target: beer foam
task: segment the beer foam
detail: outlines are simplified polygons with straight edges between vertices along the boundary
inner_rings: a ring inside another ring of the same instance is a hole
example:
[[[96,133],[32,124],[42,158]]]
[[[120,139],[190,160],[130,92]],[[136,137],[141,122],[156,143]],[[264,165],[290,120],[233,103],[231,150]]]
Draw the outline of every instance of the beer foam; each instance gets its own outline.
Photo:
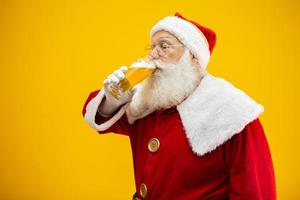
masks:
[[[154,62],[148,61],[143,60],[145,59],[138,59],[137,61],[133,63],[130,67],[135,68],[148,68],[152,69],[156,68]]]

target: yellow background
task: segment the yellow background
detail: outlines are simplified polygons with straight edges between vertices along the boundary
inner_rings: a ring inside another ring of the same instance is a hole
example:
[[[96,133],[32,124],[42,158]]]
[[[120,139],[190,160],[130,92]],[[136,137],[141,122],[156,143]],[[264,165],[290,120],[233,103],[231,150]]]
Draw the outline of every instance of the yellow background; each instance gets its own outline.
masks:
[[[130,199],[135,189],[130,145],[127,137],[115,134],[99,135],[84,122],[81,113],[83,105],[89,93],[100,88],[105,77],[121,65],[127,65],[144,54],[144,46],[149,43],[149,29],[161,18],[179,11],[184,16],[216,30],[218,40],[208,68],[210,73],[224,78],[243,90],[266,108],[261,118],[271,150],[276,174],[278,199],[300,199],[300,158],[299,154],[300,136],[297,126],[299,122],[299,66],[298,62],[300,41],[299,2],[294,0],[212,1],[111,1],[57,1],[20,1],[0,0],[0,56],[1,92],[0,187],[0,200],[29,200]]]

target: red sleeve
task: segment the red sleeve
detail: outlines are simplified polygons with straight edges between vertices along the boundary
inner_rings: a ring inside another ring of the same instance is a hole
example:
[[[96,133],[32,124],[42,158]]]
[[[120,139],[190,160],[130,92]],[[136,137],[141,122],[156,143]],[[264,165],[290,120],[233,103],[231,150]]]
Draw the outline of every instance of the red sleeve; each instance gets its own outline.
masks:
[[[230,184],[229,185],[229,200],[276,200],[276,192],[275,177],[271,155],[268,143],[262,126],[258,118],[247,125],[243,130],[243,131],[233,136],[229,141],[225,143],[225,160],[228,170]]]
[[[126,135],[128,136],[130,132],[131,128],[132,125],[129,124],[127,118],[126,114],[122,114],[124,115],[114,124],[109,128],[103,131],[96,131],[101,134],[114,132],[119,134]],[[86,112],[86,108],[89,102],[98,94],[100,90],[96,90],[96,91],[91,92],[88,97],[84,104],[82,111],[82,115],[84,116]],[[96,124],[100,124],[110,119],[109,117],[105,117],[101,115],[97,112],[95,119]],[[117,111],[115,113],[119,111],[117,109]]]

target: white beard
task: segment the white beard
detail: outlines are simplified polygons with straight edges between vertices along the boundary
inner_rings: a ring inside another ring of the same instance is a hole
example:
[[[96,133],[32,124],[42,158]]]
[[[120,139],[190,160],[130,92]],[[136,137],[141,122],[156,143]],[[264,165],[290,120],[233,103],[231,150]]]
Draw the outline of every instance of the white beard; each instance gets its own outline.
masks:
[[[169,63],[171,64],[164,63],[159,60],[153,60],[159,69],[153,74],[142,82],[140,83],[127,108],[126,113],[129,120],[130,121],[144,117],[152,112],[156,110],[165,109],[174,105],[178,105],[183,101],[196,89],[205,73],[199,66],[192,65],[190,56],[189,51],[185,48],[183,55],[177,63]]]

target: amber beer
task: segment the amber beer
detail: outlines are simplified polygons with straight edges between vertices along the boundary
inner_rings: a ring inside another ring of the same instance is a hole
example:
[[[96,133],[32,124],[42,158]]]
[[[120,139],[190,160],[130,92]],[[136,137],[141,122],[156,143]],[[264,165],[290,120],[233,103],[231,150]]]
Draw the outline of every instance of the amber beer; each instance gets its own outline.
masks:
[[[125,72],[125,78],[120,81],[116,86],[112,82],[110,85],[111,92],[114,96],[114,97],[118,98],[122,95],[121,94],[129,90],[137,84],[144,80],[154,72],[156,67],[155,67],[154,63],[151,62],[144,58],[145,59],[140,59],[138,60],[130,66],[129,67],[127,72]]]

